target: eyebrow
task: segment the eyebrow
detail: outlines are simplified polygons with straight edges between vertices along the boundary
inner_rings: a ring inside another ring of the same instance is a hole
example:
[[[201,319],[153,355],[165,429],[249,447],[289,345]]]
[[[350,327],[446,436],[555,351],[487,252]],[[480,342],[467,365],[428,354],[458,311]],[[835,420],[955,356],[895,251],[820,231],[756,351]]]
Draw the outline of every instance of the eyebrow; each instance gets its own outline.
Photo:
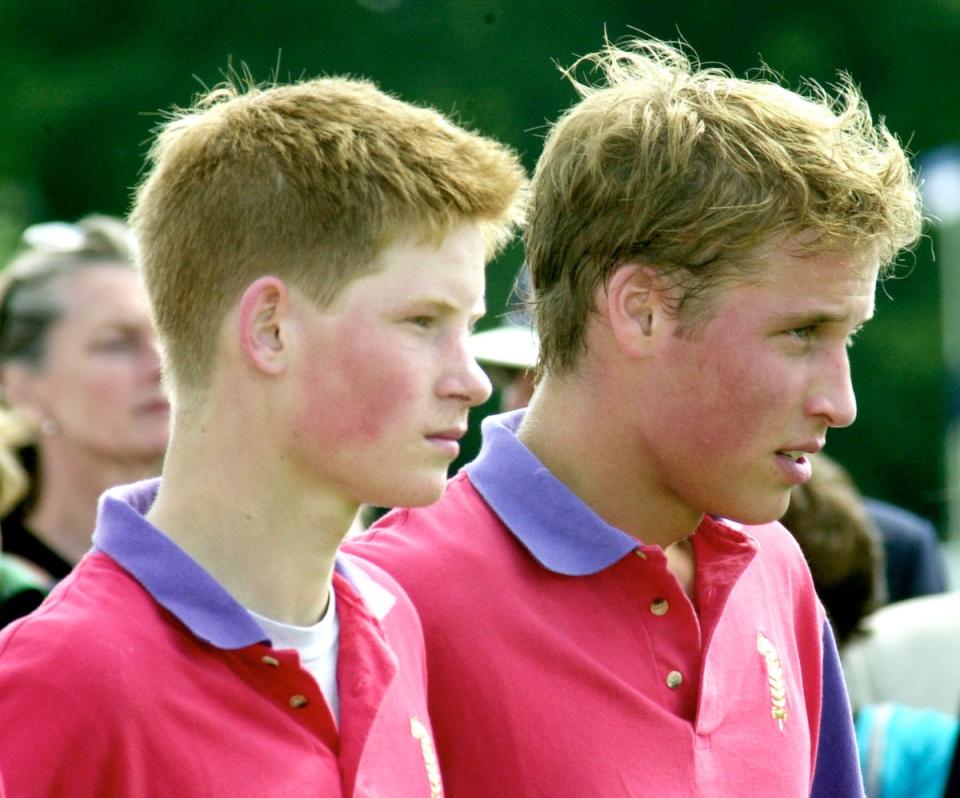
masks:
[[[778,320],[783,326],[800,328],[804,327],[817,326],[828,324],[847,323],[853,319],[850,313],[829,313],[816,311],[787,314]],[[873,317],[872,313],[858,323],[858,327],[867,322]]]
[[[425,307],[442,314],[453,314],[462,312],[461,306],[448,300],[434,297],[423,297],[411,299],[411,304],[417,307]],[[479,307],[470,312],[470,317],[473,321],[477,321],[486,314],[486,307],[485,303],[482,299]]]
[[[120,330],[138,332],[146,328],[151,328],[151,324],[145,320],[129,318],[123,318],[115,319],[103,319],[96,322],[95,329],[103,329]]]

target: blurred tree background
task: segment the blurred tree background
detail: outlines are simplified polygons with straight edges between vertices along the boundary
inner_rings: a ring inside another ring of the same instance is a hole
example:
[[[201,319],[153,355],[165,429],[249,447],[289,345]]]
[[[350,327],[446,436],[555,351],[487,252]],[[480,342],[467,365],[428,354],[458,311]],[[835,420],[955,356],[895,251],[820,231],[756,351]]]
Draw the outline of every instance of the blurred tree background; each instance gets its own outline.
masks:
[[[90,211],[125,214],[159,110],[190,103],[193,94],[220,81],[226,68],[245,65],[257,80],[343,73],[366,76],[405,99],[451,112],[464,124],[513,144],[532,168],[539,153],[544,127],[575,99],[556,67],[598,48],[605,31],[612,40],[637,31],[672,40],[683,36],[705,62],[726,64],[739,74],[766,62],[793,88],[806,76],[830,84],[839,69],[851,72],[874,109],[917,155],[960,139],[960,0],[812,0],[796,5],[708,0],[551,0],[206,0],[4,0],[0,6],[0,71],[6,76],[0,106],[0,253],[8,254],[25,224],[52,219],[74,219]],[[851,469],[864,491],[902,504],[944,523],[942,434],[948,405],[941,353],[937,266],[933,261],[936,231],[932,226],[926,239],[879,295],[877,317],[859,338],[853,354],[861,417],[852,429],[831,433],[829,451]],[[502,310],[523,254],[513,245],[489,271],[489,325]]]

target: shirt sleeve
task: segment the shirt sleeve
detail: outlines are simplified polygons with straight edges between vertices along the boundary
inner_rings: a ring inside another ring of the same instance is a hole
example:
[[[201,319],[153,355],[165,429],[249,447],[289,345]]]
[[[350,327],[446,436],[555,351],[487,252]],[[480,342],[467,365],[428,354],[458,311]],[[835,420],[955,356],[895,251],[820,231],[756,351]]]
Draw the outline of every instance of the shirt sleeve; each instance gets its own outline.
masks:
[[[147,795],[121,781],[128,758],[117,741],[129,727],[129,719],[120,716],[137,710],[132,702],[121,708],[106,698],[98,682],[108,689],[112,679],[109,654],[102,655],[98,674],[76,668],[50,637],[33,634],[34,616],[6,628],[0,636],[0,795],[40,798],[84,798],[95,796]],[[73,642],[65,634],[63,640]]]
[[[864,791],[858,756],[852,715],[843,678],[836,643],[828,621],[823,622],[823,668],[822,707],[815,770],[811,798],[862,798]]]

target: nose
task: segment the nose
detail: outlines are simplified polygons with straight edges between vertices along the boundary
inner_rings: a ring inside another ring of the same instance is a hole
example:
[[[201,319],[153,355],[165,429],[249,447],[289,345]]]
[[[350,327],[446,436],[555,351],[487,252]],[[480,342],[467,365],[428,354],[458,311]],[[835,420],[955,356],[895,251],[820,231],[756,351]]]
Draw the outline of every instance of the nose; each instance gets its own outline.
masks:
[[[142,348],[142,361],[145,372],[153,379],[160,381],[162,365],[159,343],[154,337],[150,337]]]
[[[453,398],[461,400],[469,406],[477,406],[488,400],[492,392],[492,385],[486,374],[470,354],[464,341],[457,349],[451,366],[441,378],[438,384],[437,391],[441,398]]]
[[[822,417],[828,426],[839,428],[850,426],[856,418],[857,412],[856,398],[852,383],[849,359],[846,347],[841,352],[836,354],[825,364],[822,378],[808,398],[807,409],[808,414]]]

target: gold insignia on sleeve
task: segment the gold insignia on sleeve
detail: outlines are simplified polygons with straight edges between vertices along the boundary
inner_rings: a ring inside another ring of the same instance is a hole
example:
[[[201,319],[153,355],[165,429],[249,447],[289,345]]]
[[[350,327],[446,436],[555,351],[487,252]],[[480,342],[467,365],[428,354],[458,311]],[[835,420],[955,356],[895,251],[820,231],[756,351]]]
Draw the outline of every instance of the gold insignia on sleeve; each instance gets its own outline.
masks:
[[[762,633],[758,633],[757,640],[757,649],[764,659],[766,667],[771,698],[771,714],[782,732],[788,716],[785,677],[780,657],[774,646]]]
[[[411,716],[411,735],[419,742],[430,786],[430,798],[443,798],[443,790],[437,757],[430,732],[424,724],[415,716]]]

